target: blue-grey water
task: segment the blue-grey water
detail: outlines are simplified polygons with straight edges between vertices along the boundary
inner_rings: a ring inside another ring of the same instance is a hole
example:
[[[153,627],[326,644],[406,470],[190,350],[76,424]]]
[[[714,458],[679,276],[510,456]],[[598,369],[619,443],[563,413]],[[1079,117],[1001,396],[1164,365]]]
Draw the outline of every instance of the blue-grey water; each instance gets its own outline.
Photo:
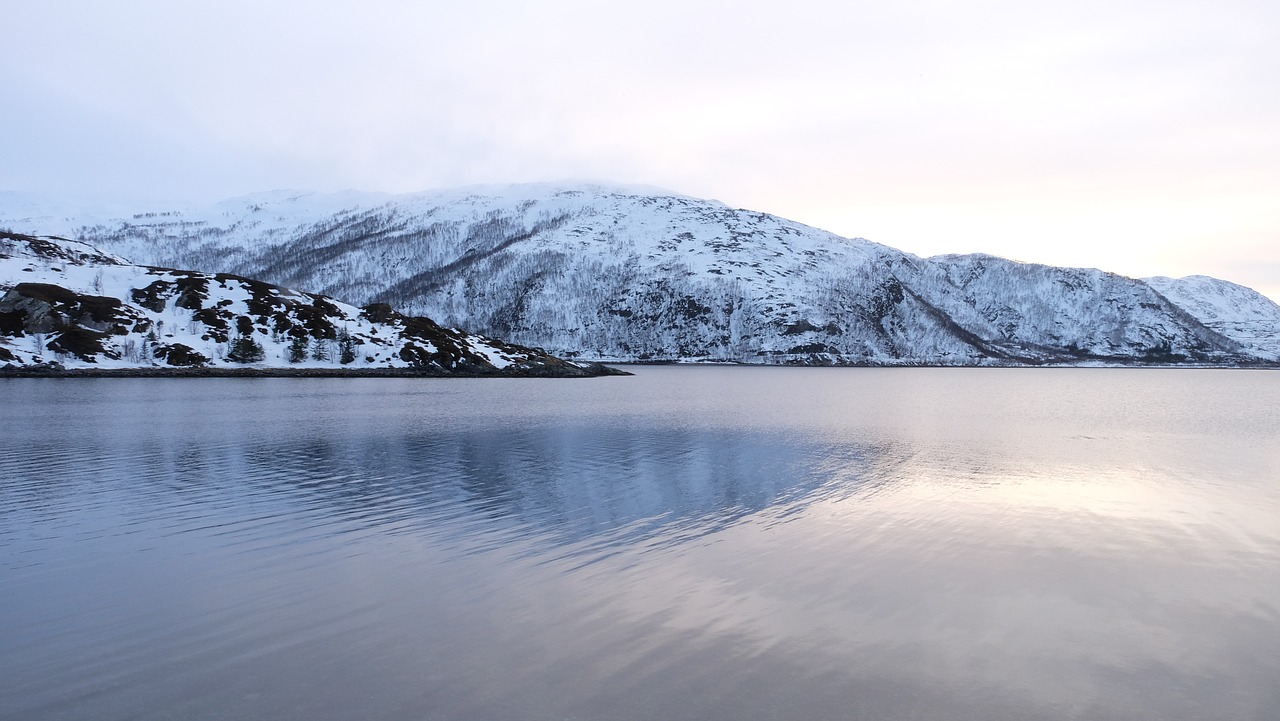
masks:
[[[1003,370],[641,367],[635,377],[586,380],[231,379],[9,379],[0,382],[0,719],[1161,719],[1274,719],[1280,716],[1280,373],[1251,371],[1075,369]]]

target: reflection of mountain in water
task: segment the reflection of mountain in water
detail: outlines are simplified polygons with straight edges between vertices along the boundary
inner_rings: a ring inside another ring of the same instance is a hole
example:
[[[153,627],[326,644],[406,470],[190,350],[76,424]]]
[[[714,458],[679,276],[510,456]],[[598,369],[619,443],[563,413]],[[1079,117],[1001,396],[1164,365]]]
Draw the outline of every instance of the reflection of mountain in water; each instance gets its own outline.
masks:
[[[284,452],[277,446],[258,445],[245,455],[245,478],[285,485],[331,504],[331,510],[362,525],[444,524],[467,527],[475,523],[514,525],[525,535],[537,535],[559,542],[575,542],[603,535],[611,542],[661,535],[684,538],[702,535],[770,508],[782,514],[848,488],[849,481],[862,478],[858,468],[883,451],[867,447],[837,448],[809,440],[757,433],[681,429],[547,428],[508,430],[481,430],[389,438],[364,435],[334,442],[312,442]],[[832,484],[834,465],[841,466],[840,483]]]
[[[0,453],[0,472],[9,474],[13,504],[0,504],[0,518],[22,507],[25,514],[55,515],[59,507],[109,506],[105,523],[150,522],[156,512],[174,533],[222,526],[229,533],[263,540],[298,529],[279,526],[305,515],[309,536],[334,536],[354,532],[413,533],[442,543],[491,544],[524,538],[539,547],[560,546],[558,553],[590,553],[639,540],[655,546],[699,537],[751,516],[775,523],[819,500],[865,491],[903,476],[904,450],[881,442],[820,438],[793,431],[691,426],[678,421],[623,424],[543,423],[527,418],[505,425],[462,420],[450,428],[445,417],[391,418],[379,415],[314,418],[264,410],[260,412],[205,400],[201,414],[187,415],[176,398],[159,406],[168,421],[95,425],[78,430],[72,445],[33,434],[15,434],[13,454]]]

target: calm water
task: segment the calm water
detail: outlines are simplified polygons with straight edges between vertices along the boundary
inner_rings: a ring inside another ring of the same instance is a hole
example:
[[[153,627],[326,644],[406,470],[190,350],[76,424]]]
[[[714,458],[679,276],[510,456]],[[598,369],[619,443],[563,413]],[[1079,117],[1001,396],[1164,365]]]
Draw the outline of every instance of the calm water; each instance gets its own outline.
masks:
[[[582,380],[101,379],[0,381],[0,712],[2,719],[1273,719],[1280,717],[1280,373],[1235,371],[653,368],[631,377]]]

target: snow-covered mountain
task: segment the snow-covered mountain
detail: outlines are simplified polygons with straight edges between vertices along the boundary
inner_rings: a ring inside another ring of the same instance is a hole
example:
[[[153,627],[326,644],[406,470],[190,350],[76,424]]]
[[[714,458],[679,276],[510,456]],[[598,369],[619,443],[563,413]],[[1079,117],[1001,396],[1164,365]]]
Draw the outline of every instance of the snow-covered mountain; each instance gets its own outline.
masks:
[[[1153,277],[1143,279],[1146,283],[1210,328],[1240,343],[1249,353],[1272,360],[1280,360],[1280,305],[1254,290],[1237,284],[1203,275],[1194,275],[1183,278]]]
[[[158,367],[344,369],[412,369],[429,374],[596,375],[604,369],[566,362],[542,352],[442,327],[427,318],[403,316],[384,304],[358,308],[315,294],[299,292],[238,276],[137,266],[78,241],[0,232],[0,365],[12,368],[113,369]]]
[[[382,302],[473,332],[540,347],[567,357],[615,360],[708,360],[773,363],[998,365],[1002,364],[1177,362],[1233,364],[1276,360],[1276,354],[1256,338],[1271,332],[1261,324],[1246,334],[1234,324],[1209,325],[1187,298],[1169,296],[1141,281],[1090,269],[1070,269],[1020,263],[984,255],[921,258],[863,239],[848,239],[778,217],[660,191],[593,185],[561,186],[541,184],[403,195],[266,193],[203,207],[156,209],[123,218],[89,213],[30,198],[10,202],[0,193],[0,225],[21,231],[70,235],[139,262],[246,275],[289,287],[307,288],[355,304]]]

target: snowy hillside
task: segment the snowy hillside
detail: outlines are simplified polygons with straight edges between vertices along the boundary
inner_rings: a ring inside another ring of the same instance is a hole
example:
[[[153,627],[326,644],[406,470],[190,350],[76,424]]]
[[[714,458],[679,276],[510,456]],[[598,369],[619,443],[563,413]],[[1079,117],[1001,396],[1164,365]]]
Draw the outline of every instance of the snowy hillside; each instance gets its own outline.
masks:
[[[1233,326],[1209,327],[1193,312],[1138,280],[1097,271],[1022,264],[988,256],[948,256],[924,259],[864,240],[849,239],[770,215],[659,191],[592,185],[524,185],[405,195],[265,193],[205,207],[156,209],[125,218],[88,214],[28,200],[7,209],[0,195],[0,225],[23,231],[70,234],[115,253],[151,264],[246,275],[289,287],[308,288],[356,305],[380,301],[469,331],[547,349],[561,356],[613,360],[707,360],[763,363],[992,365],[1034,363],[1186,362],[1228,364],[1273,360]]]
[[[277,367],[323,369],[413,369],[433,374],[592,375],[601,370],[568,363],[541,352],[441,327],[428,319],[404,316],[381,304],[358,308],[323,297],[235,276],[136,266],[77,241],[0,232],[0,366],[114,369],[162,367]]]
[[[1273,360],[1280,360],[1280,305],[1252,289],[1222,280],[1202,275],[1195,275],[1177,279],[1162,277],[1144,278],[1145,282],[1210,328],[1241,343],[1251,353]]]

